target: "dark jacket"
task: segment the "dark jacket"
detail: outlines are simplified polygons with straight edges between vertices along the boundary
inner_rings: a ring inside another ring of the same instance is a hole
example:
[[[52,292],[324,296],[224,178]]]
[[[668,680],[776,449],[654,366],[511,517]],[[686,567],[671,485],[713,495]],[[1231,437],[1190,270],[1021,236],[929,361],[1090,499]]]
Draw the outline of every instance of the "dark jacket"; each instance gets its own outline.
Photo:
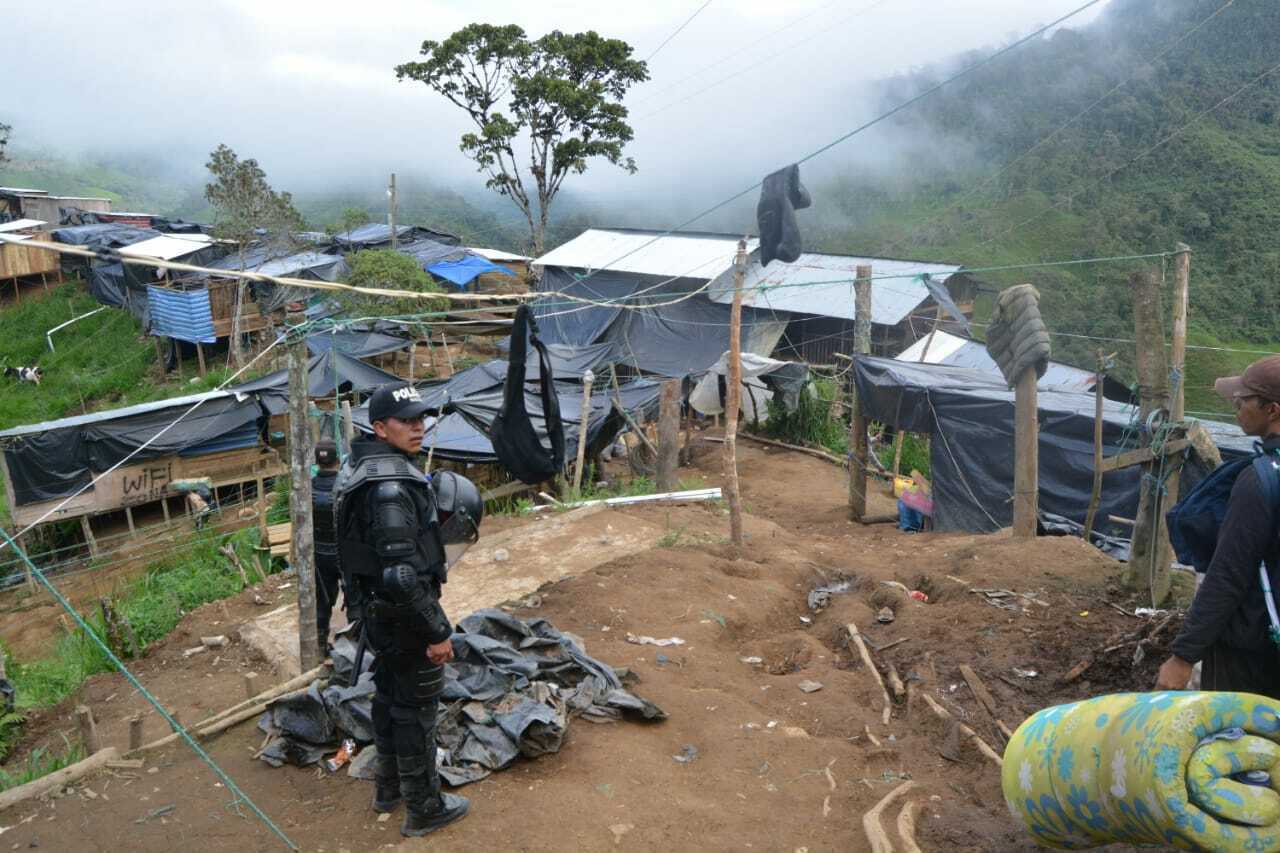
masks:
[[[1273,591],[1280,596],[1280,525],[1266,507],[1257,473],[1250,466],[1240,474],[1232,489],[1226,516],[1220,529],[1216,551],[1172,649],[1174,655],[1191,662],[1201,661],[1212,646],[1220,646],[1251,652],[1271,651],[1277,655],[1276,664],[1280,668],[1280,652],[1270,640],[1268,632],[1270,625],[1258,572],[1259,565],[1266,561]],[[1270,435],[1262,442],[1265,449],[1273,452],[1280,447],[1280,435]]]
[[[332,492],[338,471],[321,470],[312,478],[313,528],[314,548],[317,555],[333,556],[337,553],[335,524],[333,513],[333,496]]]
[[[351,578],[370,619],[370,642],[380,654],[391,644],[403,651],[421,648],[420,641],[439,644],[452,634],[452,626],[440,604],[444,553],[431,529],[437,524],[433,491],[426,481],[410,477],[366,483],[344,499],[337,522],[343,573]],[[367,457],[399,454],[386,443],[371,439],[353,443],[348,463],[354,471]],[[388,585],[386,573],[404,567],[414,580],[406,587]],[[345,492],[352,479],[345,473],[338,488]],[[353,543],[366,546],[362,549],[350,547]]]

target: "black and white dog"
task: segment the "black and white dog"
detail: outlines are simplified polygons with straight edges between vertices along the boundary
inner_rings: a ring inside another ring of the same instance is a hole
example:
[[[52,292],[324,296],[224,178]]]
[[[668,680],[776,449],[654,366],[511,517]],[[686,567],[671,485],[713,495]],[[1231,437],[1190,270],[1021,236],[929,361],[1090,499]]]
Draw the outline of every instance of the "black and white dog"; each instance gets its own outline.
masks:
[[[35,367],[4,367],[3,372],[6,377],[16,378],[20,382],[27,382],[39,386],[43,375],[43,369],[35,365]]]

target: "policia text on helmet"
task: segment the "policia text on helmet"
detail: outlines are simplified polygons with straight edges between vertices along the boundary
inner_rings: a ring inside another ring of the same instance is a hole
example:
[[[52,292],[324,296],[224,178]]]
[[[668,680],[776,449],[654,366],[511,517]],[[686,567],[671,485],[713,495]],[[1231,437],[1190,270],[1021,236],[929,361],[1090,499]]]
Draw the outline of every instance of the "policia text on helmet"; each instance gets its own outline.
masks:
[[[448,471],[428,477],[413,463],[423,444],[425,404],[416,388],[407,383],[393,383],[378,389],[369,401],[369,420],[375,436],[355,442],[335,487],[334,510],[341,567],[359,604],[361,641],[376,653],[372,714],[376,749],[374,810],[387,813],[403,800],[407,810],[401,833],[412,836],[424,835],[466,815],[469,804],[465,798],[443,792],[436,768],[434,731],[444,664],[453,658],[452,624],[439,602],[449,568],[476,539],[484,508],[478,490],[468,479]]]

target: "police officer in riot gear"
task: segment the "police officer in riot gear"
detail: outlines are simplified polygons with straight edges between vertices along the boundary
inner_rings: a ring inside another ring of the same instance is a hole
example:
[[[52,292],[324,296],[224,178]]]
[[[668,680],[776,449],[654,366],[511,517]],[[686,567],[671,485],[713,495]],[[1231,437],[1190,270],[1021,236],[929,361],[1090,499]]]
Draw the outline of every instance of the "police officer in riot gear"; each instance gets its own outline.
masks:
[[[336,536],[333,517],[333,490],[340,462],[336,444],[331,440],[322,440],[316,443],[314,455],[318,470],[312,478],[312,490],[315,568],[317,596],[316,605],[317,634],[322,660],[328,656],[331,615],[336,602],[340,582]]]
[[[377,753],[374,811],[389,812],[403,799],[407,808],[401,834],[419,837],[467,815],[469,800],[442,791],[436,768],[435,725],[444,664],[453,659],[452,626],[439,601],[448,566],[476,538],[482,507],[474,484],[452,473],[428,477],[412,463],[422,446],[426,408],[416,388],[404,382],[380,387],[369,400],[369,418],[375,437],[354,442],[336,488],[334,508],[342,570],[362,604],[364,637],[376,655],[372,716]]]

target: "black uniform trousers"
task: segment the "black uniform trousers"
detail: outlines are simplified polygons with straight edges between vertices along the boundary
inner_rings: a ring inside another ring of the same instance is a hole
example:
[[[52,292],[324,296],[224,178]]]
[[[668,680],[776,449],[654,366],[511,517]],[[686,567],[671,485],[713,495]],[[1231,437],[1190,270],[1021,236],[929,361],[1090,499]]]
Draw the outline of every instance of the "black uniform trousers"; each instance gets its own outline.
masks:
[[[375,665],[374,682],[376,690],[371,709],[375,743],[379,756],[395,756],[395,771],[389,761],[379,768],[380,775],[398,774],[403,795],[409,803],[434,803],[440,796],[440,783],[436,763],[435,729],[443,669],[426,660],[425,642],[422,649],[413,654],[394,651],[379,654]]]
[[[326,553],[316,548],[315,555],[317,637],[322,649],[327,648],[332,612],[337,600],[340,574],[338,555],[334,553]]]
[[[1280,700],[1280,651],[1274,648],[1261,651],[1238,649],[1215,643],[1202,659],[1201,690],[1245,692]]]

